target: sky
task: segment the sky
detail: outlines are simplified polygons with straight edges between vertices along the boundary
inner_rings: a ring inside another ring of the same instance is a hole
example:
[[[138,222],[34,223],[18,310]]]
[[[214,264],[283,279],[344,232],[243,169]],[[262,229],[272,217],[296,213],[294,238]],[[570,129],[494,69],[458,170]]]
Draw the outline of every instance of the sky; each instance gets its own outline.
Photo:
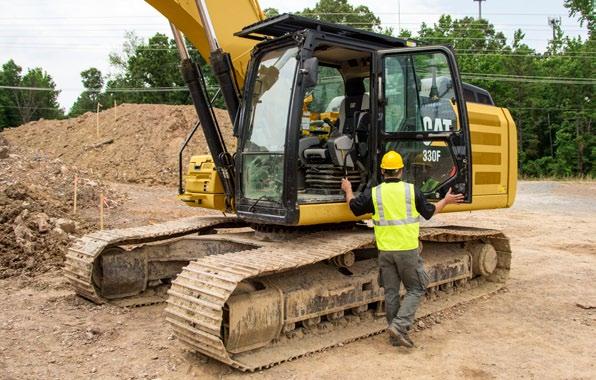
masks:
[[[150,6],[142,0],[54,0],[50,1],[34,0],[0,0],[0,65],[11,59],[24,68],[41,67],[50,74],[61,91],[59,98],[60,105],[68,110],[82,90],[80,72],[94,66],[106,74],[113,72],[108,61],[109,52],[120,52],[126,31],[134,31],[138,35],[146,38],[158,32],[171,34],[167,20]],[[561,0],[487,0],[482,3],[482,16],[494,24],[497,30],[504,32],[510,42],[514,29],[521,28],[526,32],[525,43],[539,51],[544,51],[553,32],[547,22],[548,17],[561,17],[561,25],[566,35],[586,37],[585,23],[583,29],[577,20],[569,18]],[[422,21],[432,25],[443,14],[450,14],[454,17],[478,16],[478,3],[472,0],[348,0],[353,5],[366,5],[380,18],[383,26],[392,27],[396,32],[401,29],[417,31]],[[259,0],[261,8],[276,7],[281,13],[298,11],[316,4],[316,0],[289,1],[285,0]]]

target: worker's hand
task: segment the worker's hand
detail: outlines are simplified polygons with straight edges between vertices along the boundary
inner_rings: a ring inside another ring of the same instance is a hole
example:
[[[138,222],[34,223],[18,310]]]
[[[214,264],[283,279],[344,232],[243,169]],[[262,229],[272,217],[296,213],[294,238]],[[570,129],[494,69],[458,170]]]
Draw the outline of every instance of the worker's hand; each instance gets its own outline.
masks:
[[[450,187],[447,193],[444,198],[445,202],[445,204],[450,204],[459,203],[463,202],[464,198],[464,194],[456,194],[452,193],[452,189]]]
[[[341,189],[346,193],[351,192],[352,190],[352,186],[350,181],[346,178],[342,178],[341,185]]]

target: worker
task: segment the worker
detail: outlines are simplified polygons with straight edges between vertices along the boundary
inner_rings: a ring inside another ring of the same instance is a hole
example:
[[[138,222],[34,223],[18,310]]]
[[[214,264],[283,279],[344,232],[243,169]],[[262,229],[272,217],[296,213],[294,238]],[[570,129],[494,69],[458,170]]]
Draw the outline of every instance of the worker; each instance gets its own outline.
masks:
[[[426,200],[420,191],[411,184],[401,180],[404,165],[401,155],[394,151],[389,151],[382,157],[381,170],[384,180],[380,185],[365,190],[358,197],[354,197],[351,182],[347,178],[342,179],[341,188],[345,192],[346,200],[353,214],[358,216],[372,212],[376,244],[379,251],[379,282],[384,289],[385,301],[385,309],[391,343],[395,346],[413,347],[413,343],[408,334],[413,322],[417,308],[429,282],[429,275],[425,272],[419,250],[419,216],[429,219],[449,204],[463,202],[463,194],[453,194],[450,188],[442,200],[433,205]],[[400,281],[405,285],[406,293],[400,306]]]

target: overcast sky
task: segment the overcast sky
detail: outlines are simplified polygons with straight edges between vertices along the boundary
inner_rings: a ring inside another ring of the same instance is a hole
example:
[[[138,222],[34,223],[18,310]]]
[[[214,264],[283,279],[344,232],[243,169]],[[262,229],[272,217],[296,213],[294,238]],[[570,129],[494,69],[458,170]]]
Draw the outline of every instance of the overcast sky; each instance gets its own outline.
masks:
[[[59,99],[61,105],[68,110],[81,91],[80,72],[90,67],[96,67],[106,74],[111,70],[108,61],[108,53],[119,50],[122,44],[125,31],[135,31],[139,36],[147,37],[159,32],[170,34],[170,30],[166,19],[142,0],[54,0],[50,1],[36,0],[0,0],[0,65],[12,58],[21,66],[25,68],[40,66],[52,76],[61,92]],[[488,0],[482,3],[482,14],[511,40],[514,29],[521,28],[526,32],[526,44],[542,52],[553,34],[546,21],[549,16],[561,17],[563,30],[570,36],[582,35],[585,39],[585,26],[581,28],[577,20],[568,18],[562,0]],[[350,0],[351,5],[365,4],[381,18],[383,25],[393,27],[396,32],[400,28],[417,31],[422,21],[432,24],[443,14],[450,14],[455,17],[477,16],[478,3],[471,0]],[[298,11],[316,4],[317,0],[286,1],[278,0],[259,0],[261,8],[273,7],[283,12]]]

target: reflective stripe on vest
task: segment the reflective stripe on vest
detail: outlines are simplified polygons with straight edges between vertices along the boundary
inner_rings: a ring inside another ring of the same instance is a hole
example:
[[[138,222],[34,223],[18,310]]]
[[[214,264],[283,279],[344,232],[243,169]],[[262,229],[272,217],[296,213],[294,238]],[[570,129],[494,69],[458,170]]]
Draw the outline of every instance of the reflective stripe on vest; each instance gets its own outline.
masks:
[[[389,251],[398,250],[410,250],[418,248],[419,226],[419,214],[415,206],[414,185],[403,182],[395,183],[384,183],[372,189],[373,204],[375,209],[375,214],[373,214],[373,221],[377,246],[381,250]]]

